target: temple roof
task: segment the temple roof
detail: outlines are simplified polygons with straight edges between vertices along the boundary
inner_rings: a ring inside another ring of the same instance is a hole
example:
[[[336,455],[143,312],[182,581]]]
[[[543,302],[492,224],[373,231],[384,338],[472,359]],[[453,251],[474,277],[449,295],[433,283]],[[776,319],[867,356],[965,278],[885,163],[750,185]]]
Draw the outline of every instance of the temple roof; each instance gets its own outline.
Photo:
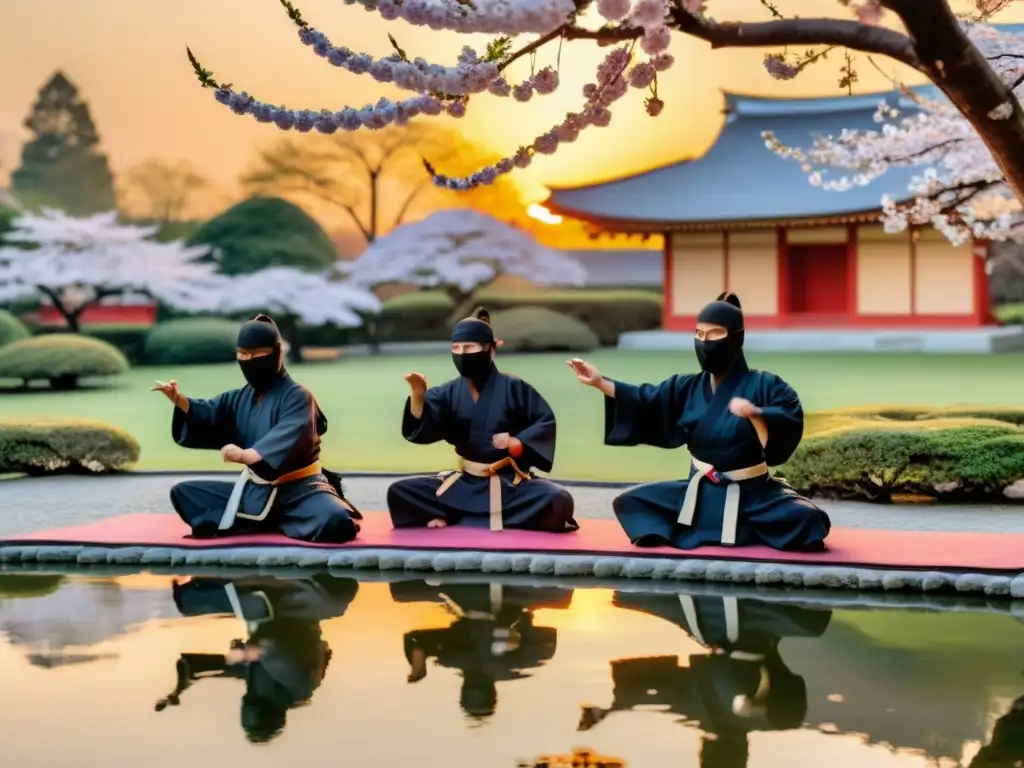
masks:
[[[861,95],[814,98],[772,98],[724,92],[726,121],[714,145],[701,158],[682,160],[633,175],[579,187],[551,187],[546,206],[557,213],[598,223],[604,228],[620,231],[711,227],[798,220],[845,220],[860,213],[875,219],[884,193],[905,199],[910,178],[923,172],[921,167],[891,169],[868,185],[837,193],[812,186],[799,162],[779,157],[766,148],[762,132],[770,129],[785,145],[808,148],[816,134],[837,135],[845,129],[879,130],[873,118],[880,101],[885,100],[906,114],[918,110],[915,104],[897,91]],[[934,98],[939,94],[934,86],[922,86],[913,90]],[[833,169],[828,176],[840,178],[848,173],[843,169]]]
[[[772,98],[724,92],[726,121],[714,145],[700,158],[682,160],[633,175],[578,187],[551,187],[545,206],[568,217],[590,221],[609,231],[646,232],[679,229],[710,229],[784,222],[827,223],[831,221],[876,220],[883,194],[905,200],[910,179],[924,171],[923,167],[893,168],[868,185],[837,193],[812,186],[799,162],[781,158],[766,148],[761,133],[769,129],[787,146],[808,148],[815,135],[837,135],[845,129],[879,130],[873,119],[878,103],[883,100],[907,113],[916,111],[916,105],[896,91],[861,95],[812,98]],[[945,99],[934,85],[924,85],[911,89],[931,99]],[[998,24],[993,27],[1006,34],[1024,35],[1024,24]],[[848,172],[833,168],[827,177],[842,178]]]

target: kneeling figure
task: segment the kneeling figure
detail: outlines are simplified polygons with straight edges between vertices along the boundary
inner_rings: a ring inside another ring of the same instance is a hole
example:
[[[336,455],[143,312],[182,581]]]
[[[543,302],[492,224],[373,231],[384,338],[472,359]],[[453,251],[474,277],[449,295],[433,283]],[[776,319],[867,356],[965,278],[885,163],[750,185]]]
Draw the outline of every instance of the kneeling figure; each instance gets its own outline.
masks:
[[[732,546],[762,544],[781,550],[820,551],[831,528],[828,514],[769,473],[769,466],[780,466],[792,456],[803,435],[803,413],[797,393],[776,374],[749,369],[742,351],[744,335],[743,315],[738,298],[726,292],[699,313],[694,345],[702,374],[676,374],[660,384],[633,385],[604,378],[594,366],[578,358],[569,362],[581,383],[597,388],[605,395],[605,444],[615,446],[647,445],[669,449],[688,446],[692,459],[687,479],[644,484],[623,493],[613,501],[615,514],[632,543],[639,546],[672,546],[684,550],[717,543]]]
[[[316,542],[343,543],[354,539],[359,528],[352,518],[360,515],[347,503],[320,464],[321,435],[327,431],[327,422],[311,393],[288,375],[283,365],[283,344],[276,324],[265,314],[243,324],[238,336],[238,361],[248,384],[207,400],[182,396],[175,381],[155,386],[175,404],[171,430],[177,444],[188,448],[220,450],[224,461],[245,466],[237,482],[206,480],[180,482],[171,489],[171,504],[197,538],[250,533],[281,533],[291,538]]]
[[[564,488],[530,474],[533,467],[549,473],[555,453],[556,417],[539,393],[523,380],[499,372],[494,363],[496,341],[485,309],[455,325],[452,336],[452,358],[461,376],[431,389],[422,373],[406,374],[411,392],[403,411],[402,432],[405,439],[417,444],[431,444],[443,440],[454,446],[459,457],[459,470],[431,476],[407,478],[396,482],[388,488],[387,501],[394,528],[460,524],[487,527],[497,531],[507,527],[560,533],[577,530],[572,496]]]

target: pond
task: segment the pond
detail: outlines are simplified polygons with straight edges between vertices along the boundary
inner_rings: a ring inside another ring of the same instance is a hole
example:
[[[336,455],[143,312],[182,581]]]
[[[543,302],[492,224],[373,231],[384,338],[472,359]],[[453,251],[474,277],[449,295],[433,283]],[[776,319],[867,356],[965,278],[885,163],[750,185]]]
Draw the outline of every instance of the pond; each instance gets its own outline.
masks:
[[[92,765],[116,768],[195,765],[414,766],[477,768],[554,765],[578,750],[575,765],[647,767],[698,766],[704,768],[1014,766],[1024,759],[1024,629],[1005,604],[960,601],[957,611],[922,610],[920,605],[883,605],[790,592],[738,591],[711,585],[622,583],[619,588],[511,577],[495,581],[480,575],[365,575],[291,574],[272,576],[73,575],[0,573],[0,652],[3,764],[23,768]]]

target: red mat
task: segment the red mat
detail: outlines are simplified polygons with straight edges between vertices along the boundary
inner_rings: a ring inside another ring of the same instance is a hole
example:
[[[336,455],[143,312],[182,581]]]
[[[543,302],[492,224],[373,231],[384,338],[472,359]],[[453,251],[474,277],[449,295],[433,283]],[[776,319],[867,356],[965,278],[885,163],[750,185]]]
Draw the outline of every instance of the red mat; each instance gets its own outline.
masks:
[[[1024,572],[1024,534],[953,533],[854,529],[834,529],[827,540],[828,551],[819,554],[785,553],[759,546],[739,548],[709,547],[687,551],[664,548],[634,548],[614,520],[582,519],[580,532],[559,535],[524,531],[493,532],[476,528],[417,529],[393,530],[387,513],[367,512],[358,539],[345,545],[307,544],[275,535],[254,535],[202,540],[184,539],[187,529],[177,516],[158,514],[130,514],[86,525],[54,529],[1,540],[0,545],[35,545],[137,546],[206,549],[245,547],[308,546],[322,549],[350,548],[516,552],[670,558],[692,558],[926,570],[957,570],[977,572]]]

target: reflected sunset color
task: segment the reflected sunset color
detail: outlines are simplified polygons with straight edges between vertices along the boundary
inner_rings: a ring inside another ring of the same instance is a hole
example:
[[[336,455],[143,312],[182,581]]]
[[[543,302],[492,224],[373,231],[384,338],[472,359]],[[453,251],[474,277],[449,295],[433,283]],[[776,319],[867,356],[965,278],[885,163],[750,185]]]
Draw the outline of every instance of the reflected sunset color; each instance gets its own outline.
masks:
[[[782,593],[740,593],[687,585],[617,591],[525,578],[485,582],[479,576],[358,582],[347,576],[221,579],[155,576],[88,579],[5,574],[0,585],[0,662],[7,705],[0,729],[12,766],[39,766],[100,759],[109,766],[207,764],[280,765],[282,758],[302,764],[503,766],[581,747],[623,759],[630,768],[675,764],[720,768],[808,765],[867,768],[1001,765],[1021,736],[1011,706],[1024,692],[1018,656],[1024,625],[979,601],[967,612],[933,613],[899,609],[845,609]],[[53,722],[61,722],[61,738],[53,739]]]

